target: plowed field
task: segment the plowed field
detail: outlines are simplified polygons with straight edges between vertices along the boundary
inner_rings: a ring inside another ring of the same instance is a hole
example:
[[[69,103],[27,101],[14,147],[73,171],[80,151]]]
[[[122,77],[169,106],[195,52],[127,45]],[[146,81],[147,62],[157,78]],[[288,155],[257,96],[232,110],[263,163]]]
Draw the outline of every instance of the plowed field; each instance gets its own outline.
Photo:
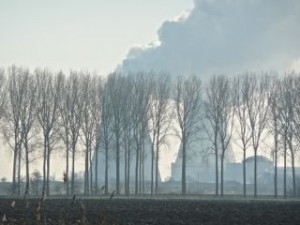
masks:
[[[76,198],[73,205],[71,199],[45,199],[45,206],[38,208],[38,199],[29,199],[27,203],[22,199],[9,199],[0,199],[0,224],[45,224],[49,225],[54,224],[89,224],[91,225],[102,224],[185,224],[209,225],[216,224],[226,224],[230,225],[239,224],[243,225],[272,224],[276,225],[283,224],[300,224],[300,201],[269,200],[267,201],[257,200],[247,200],[197,199],[136,199],[116,198],[111,200],[107,199],[82,199]]]

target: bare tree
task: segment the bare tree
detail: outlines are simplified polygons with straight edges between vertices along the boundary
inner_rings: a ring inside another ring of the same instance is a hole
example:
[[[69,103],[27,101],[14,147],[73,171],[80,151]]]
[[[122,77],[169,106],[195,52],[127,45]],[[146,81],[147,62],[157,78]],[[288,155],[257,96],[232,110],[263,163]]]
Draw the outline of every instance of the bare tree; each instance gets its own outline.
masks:
[[[21,113],[20,109],[23,102],[24,89],[22,82],[22,76],[27,73],[29,73],[28,71],[21,68],[15,67],[17,66],[13,66],[8,69],[9,80],[8,78],[8,108],[9,112],[5,114],[7,115],[5,119],[7,124],[6,128],[2,130],[5,138],[8,143],[13,150],[13,163],[12,186],[12,193],[16,195],[16,180],[17,170],[20,171],[21,153],[22,138],[21,131]],[[20,181],[20,175],[17,180]]]
[[[254,151],[254,196],[257,197],[257,154],[262,138],[263,134],[267,127],[268,123],[268,115],[270,106],[268,98],[269,96],[269,86],[270,76],[266,74],[258,78],[255,74],[249,74],[249,81],[246,87],[248,91],[246,101],[247,112],[248,112],[250,126],[252,147]]]
[[[122,115],[122,105],[124,104],[122,96],[123,96],[123,79],[121,75],[115,74],[111,74],[109,78],[108,79],[107,84],[109,87],[108,92],[109,90],[110,103],[112,108],[113,120],[113,124],[111,132],[113,133],[114,137],[115,148],[116,166],[116,190],[115,190],[117,195],[120,194],[120,158],[121,150],[120,146],[121,146],[122,131],[121,127]]]
[[[59,95],[59,115],[58,124],[60,125],[59,134],[61,139],[65,145],[66,149],[66,169],[65,173],[66,191],[69,196],[69,182],[70,184],[69,175],[69,168],[70,152],[71,154],[71,193],[74,194],[75,170],[75,161],[77,150],[77,145],[79,138],[80,133],[83,119],[82,113],[83,95],[84,90],[83,90],[81,85],[80,74],[74,71],[70,71],[70,76],[66,78],[64,74],[60,73],[59,80],[57,87]]]
[[[94,100],[95,102],[95,97],[96,97],[93,92],[94,91],[92,86],[95,84],[92,80],[90,74],[85,74],[82,79],[83,79],[81,85],[82,85],[82,89],[86,91],[83,92],[83,105],[82,103],[83,111],[83,120],[81,129],[82,129],[83,138],[82,139],[85,146],[85,160],[84,187],[84,193],[85,195],[89,195],[90,188],[89,185],[89,155],[91,154],[92,148],[93,137],[94,133],[94,129],[96,125],[93,120],[93,116],[91,112],[92,110]]]
[[[296,190],[295,171],[294,166],[295,168],[295,153],[296,149],[294,149],[294,128],[293,124],[294,118],[294,108],[295,100],[294,102],[295,93],[294,95],[295,85],[295,78],[291,75],[287,75],[282,81],[280,87],[279,98],[278,102],[279,114],[279,119],[281,127],[281,133],[283,144],[284,166],[284,197],[288,196],[287,195],[287,163],[288,149],[291,155],[292,166],[293,184],[293,194],[295,195]]]
[[[62,91],[60,87],[62,80],[62,74],[58,74],[54,76],[53,74],[45,70],[41,71],[36,71],[36,75],[38,90],[37,108],[38,122],[40,126],[42,131],[43,143],[43,190],[46,190],[46,194],[49,195],[49,191],[50,161],[52,149],[52,143],[57,142],[58,127],[56,124],[59,114],[59,103],[60,91]]]
[[[70,83],[63,73],[61,73],[59,77],[60,82],[59,83],[58,89],[59,97],[59,113],[58,122],[61,128],[61,129],[57,130],[59,131],[60,138],[63,142],[65,146],[66,156],[66,167],[64,177],[64,181],[66,185],[66,194],[69,195],[70,188],[69,187],[70,182],[69,181],[69,166],[70,150],[71,146],[70,137],[70,119],[71,121],[70,113],[71,109],[72,111],[71,97],[70,93],[71,89],[71,87]]]
[[[171,123],[172,119],[170,96],[171,87],[170,82],[170,78],[167,74],[161,73],[156,78],[153,85],[153,91],[152,96],[150,99],[150,111],[149,109],[150,117],[150,129],[152,134],[151,153],[151,195],[153,194],[154,174],[154,160],[155,162],[155,193],[157,194],[158,190],[159,164],[159,156],[162,145],[166,144],[166,140]],[[153,159],[155,155],[155,160]]]
[[[293,196],[296,196],[297,192],[296,176],[295,163],[296,157],[299,150],[299,143],[296,136],[297,132],[295,126],[296,128],[297,124],[295,124],[295,115],[296,109],[295,111],[295,106],[297,102],[297,96],[296,92],[297,86],[299,83],[296,82],[296,79],[295,74],[292,73],[288,75],[287,79],[289,79],[288,84],[288,90],[289,94],[286,97],[288,105],[289,114],[289,118],[291,121],[291,125],[288,134],[288,138],[287,142],[288,144],[291,162],[292,170],[292,174]]]
[[[149,121],[149,117],[148,113],[150,105],[150,101],[152,78],[146,73],[141,72],[136,74],[131,74],[133,81],[134,79],[133,88],[133,97],[132,101],[133,107],[132,111],[133,133],[135,148],[136,158],[135,163],[135,195],[141,193],[144,179],[143,178],[144,159],[145,155],[144,143],[149,134],[148,127]]]
[[[89,187],[90,183],[89,180],[89,176],[93,170],[89,171],[90,165],[90,160],[92,153],[93,148],[96,144],[98,130],[100,122],[100,103],[99,98],[100,93],[98,89],[99,85],[99,79],[95,76],[91,77],[89,73],[83,76],[82,88],[84,90],[83,95],[83,119],[82,126],[83,142],[85,146],[85,172],[84,193],[88,196],[92,187]],[[95,150],[97,151],[97,146]]]
[[[293,94],[293,111],[294,109],[293,118],[293,131],[296,141],[298,144],[299,147],[300,139],[300,74],[296,74],[294,77]],[[298,187],[294,187],[297,185],[294,182],[294,178],[293,181],[294,189],[297,188],[298,190]],[[295,176],[295,169],[293,169],[293,179]],[[294,192],[294,194],[300,194]]]
[[[6,126],[5,121],[1,120],[5,117],[6,117],[6,113],[11,113],[7,110],[7,106],[8,90],[8,86],[6,77],[4,69],[0,68],[0,122],[2,129],[6,130]]]
[[[203,126],[207,134],[208,138],[212,144],[213,145],[212,150],[213,153],[215,158],[215,195],[218,196],[219,194],[219,153],[220,155],[219,148],[219,140],[218,138],[220,126],[219,109],[218,110],[217,93],[213,91],[212,92],[212,88],[208,88],[207,87],[206,92],[205,111],[205,116],[206,120],[204,122]],[[217,85],[213,83],[217,82],[215,80],[211,80],[209,85],[213,87]]]
[[[223,75],[218,76],[213,76],[210,81],[209,85],[207,89],[207,104],[208,112],[213,115],[208,115],[209,121],[210,119],[211,129],[213,129],[216,136],[215,138],[219,139],[221,147],[221,192],[222,197],[224,193],[224,164],[225,154],[228,148],[231,138],[232,134],[233,108],[231,91],[229,83],[229,79]],[[216,156],[216,160],[218,160],[218,151],[215,150]],[[218,129],[214,130],[216,127],[216,123]],[[212,113],[212,110],[216,112]],[[219,140],[213,140],[217,142]],[[216,171],[218,169],[216,166]]]
[[[219,112],[220,127],[219,131],[219,135],[221,147],[221,194],[223,197],[224,191],[224,164],[225,154],[227,150],[232,137],[233,119],[232,100],[231,91],[229,83],[229,79],[223,75],[217,77],[217,89],[215,90],[218,94],[218,99],[220,111]]]
[[[246,153],[250,145],[251,137],[249,126],[249,117],[247,111],[246,104],[248,93],[248,78],[250,78],[246,75],[244,76],[238,76],[234,81],[234,85],[232,86],[236,87],[232,89],[234,93],[234,103],[235,117],[237,120],[236,127],[238,139],[241,143],[242,144],[238,146],[242,149],[243,153],[243,193],[244,197],[245,197],[247,193],[246,186]]]
[[[70,135],[70,144],[72,156],[71,177],[71,193],[74,194],[75,192],[75,160],[77,152],[77,145],[83,120],[83,106],[82,108],[83,100],[83,92],[86,90],[83,90],[81,85],[80,84],[81,81],[80,76],[78,73],[73,71],[73,73],[72,71],[68,80],[70,87],[69,92],[66,94],[69,94],[70,102],[70,110],[68,113],[69,117]]]
[[[270,133],[273,137],[273,145],[274,143],[272,154],[273,152],[274,166],[274,196],[277,197],[278,195],[278,163],[279,145],[280,127],[280,123],[279,102],[279,94],[280,82],[277,77],[274,76],[271,80],[270,96],[269,101],[270,99],[269,105],[270,103],[270,126],[269,124]]]
[[[59,121],[62,128],[60,131],[60,136],[64,143],[66,147],[66,173],[65,171],[66,179],[66,186],[67,196],[69,193],[69,166],[70,152],[71,154],[71,193],[74,194],[75,190],[74,184],[75,180],[75,160],[77,152],[77,145],[82,125],[83,119],[83,110],[82,106],[83,102],[83,93],[84,91],[81,84],[80,73],[71,70],[70,77],[66,78],[62,75],[60,78],[60,82],[59,89],[64,91],[60,91],[59,100],[60,104],[59,105],[60,116],[59,114],[60,121]]]
[[[29,167],[30,161],[29,156],[32,150],[29,145],[34,135],[34,131],[33,130],[37,114],[36,106],[37,98],[37,88],[36,79],[34,79],[34,76],[28,73],[24,73],[22,77],[22,88],[24,89],[22,98],[23,100],[20,108],[19,108],[21,116],[21,132],[23,143],[25,154],[26,177],[25,196],[29,193],[30,176]]]
[[[106,84],[108,83],[103,83],[101,93],[101,121],[100,130],[98,138],[99,139],[98,143],[100,142],[99,146],[103,146],[104,151],[105,163],[105,169],[104,174],[105,180],[104,191],[107,196],[108,192],[108,170],[109,150],[111,145],[112,133],[111,131],[112,127],[112,106],[110,102],[109,93],[109,85]],[[96,163],[95,161],[96,173],[95,175],[96,179],[96,193],[97,195],[98,177],[98,152],[96,152]]]
[[[185,79],[178,77],[175,90],[176,112],[177,116],[176,120],[179,125],[179,136],[181,140],[182,167],[182,195],[186,194],[186,160],[189,149],[189,146],[195,139],[200,130],[199,127],[201,112],[202,105],[201,92],[201,81],[197,77],[193,76]]]
[[[1,68],[0,69],[0,124],[3,130],[3,132],[6,128],[6,121],[2,119],[6,117],[6,113],[10,113],[8,109],[7,110],[8,103],[7,105],[8,93],[8,82],[6,77],[5,70]]]
[[[5,72],[4,70],[0,68],[0,120],[5,116],[7,103],[7,81],[6,77]]]
[[[92,159],[92,152],[90,155],[90,164],[91,164],[90,168],[92,168],[93,167],[92,163],[96,164],[94,165],[95,171],[95,186],[93,183],[93,171],[90,172],[90,180],[91,186],[90,184],[91,190],[95,193],[93,194],[97,194],[98,184],[98,156],[100,149],[100,144],[101,140],[100,135],[100,130],[102,115],[102,104],[101,100],[102,98],[102,94],[103,80],[95,75],[94,77],[96,86],[93,92],[95,96],[92,109],[91,112],[93,116],[93,120],[95,124],[93,137],[94,141],[93,142],[93,146],[91,146],[91,149],[94,149],[94,155],[96,159],[96,161],[94,162]],[[93,188],[95,188],[94,192]]]
[[[125,190],[125,194],[128,195],[130,194],[130,173],[132,154],[132,148],[134,139],[133,132],[133,125],[134,125],[131,117],[133,114],[132,109],[133,111],[133,105],[132,101],[127,101],[127,99],[133,99],[133,85],[134,81],[133,81],[132,77],[128,77],[124,80],[123,84],[124,88],[124,95],[123,93],[124,100],[123,100],[126,104],[123,105],[122,118],[121,125],[122,123],[122,128],[123,138],[122,142],[124,150],[124,170]]]

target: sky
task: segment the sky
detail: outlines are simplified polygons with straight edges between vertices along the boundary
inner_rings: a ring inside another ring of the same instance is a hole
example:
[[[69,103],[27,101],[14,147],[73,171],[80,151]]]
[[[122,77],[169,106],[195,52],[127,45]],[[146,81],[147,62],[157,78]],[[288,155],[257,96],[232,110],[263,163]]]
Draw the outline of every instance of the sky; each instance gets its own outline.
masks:
[[[185,10],[193,8],[193,0],[128,0],[124,1],[116,0],[53,0],[49,1],[31,0],[2,0],[0,4],[0,66],[5,67],[14,64],[26,66],[30,68],[41,67],[47,67],[53,70],[63,70],[67,72],[71,69],[88,69],[104,75],[114,71],[118,64],[122,62],[131,48],[135,46],[140,46],[157,40],[157,30],[164,21],[175,17]]]

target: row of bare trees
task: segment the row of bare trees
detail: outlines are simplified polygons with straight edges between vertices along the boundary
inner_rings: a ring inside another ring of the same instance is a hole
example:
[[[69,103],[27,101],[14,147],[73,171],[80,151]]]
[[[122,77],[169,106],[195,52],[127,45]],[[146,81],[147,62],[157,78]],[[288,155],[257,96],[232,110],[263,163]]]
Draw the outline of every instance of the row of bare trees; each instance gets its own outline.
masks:
[[[75,194],[75,160],[78,154],[84,155],[84,191],[86,195],[98,193],[98,181],[99,173],[104,174],[104,193],[109,194],[109,161],[112,151],[115,159],[115,188],[116,194],[121,194],[121,172],[124,179],[124,194],[130,194],[131,174],[130,168],[134,167],[134,194],[143,193],[144,179],[144,162],[146,153],[151,155],[151,194],[158,193],[160,152],[168,146],[168,140],[177,137],[181,140],[180,154],[182,155],[182,194],[186,195],[186,168],[188,163],[187,156],[193,154],[190,147],[195,143],[200,143],[203,137],[210,141],[209,148],[199,149],[215,156],[215,195],[224,195],[224,170],[225,156],[229,148],[233,146],[243,152],[243,195],[247,196],[246,173],[246,156],[254,154],[254,195],[257,196],[257,156],[263,151],[270,151],[274,160],[274,196],[278,195],[277,169],[279,158],[284,160],[284,196],[287,196],[287,161],[291,160],[293,172],[293,194],[296,195],[296,179],[295,166],[300,137],[300,76],[291,73],[279,78],[272,74],[257,75],[248,73],[232,78],[224,75],[214,76],[204,85],[197,76],[185,77],[180,76],[174,80],[166,73],[155,74],[142,72],[128,75],[112,74],[105,79],[88,72],[71,71],[68,77],[61,72],[57,73],[38,69],[33,72],[20,67],[13,66],[5,70],[0,70],[0,114],[2,133],[13,154],[12,192],[20,194],[20,181],[22,165],[25,165],[26,188],[25,193],[29,193],[30,177],[30,167],[32,160],[43,160],[43,188],[49,196],[49,183],[51,158],[55,152],[64,153],[66,181],[66,194]],[[99,171],[98,154],[104,154],[104,171]],[[151,149],[148,153],[144,145],[150,140]]]
[[[274,196],[278,196],[278,165],[279,157],[283,158],[283,196],[287,197],[287,162],[291,160],[292,178],[292,196],[297,194],[296,170],[295,170],[300,140],[300,109],[300,75],[292,72],[280,77],[270,73],[260,75],[248,73],[231,78],[224,75],[212,76],[202,91],[200,79],[191,76],[182,82],[182,78],[177,79],[174,90],[176,106],[175,120],[179,125],[180,129],[182,164],[182,194],[186,194],[186,155],[192,142],[197,142],[201,144],[201,137],[205,136],[210,142],[209,148],[201,150],[215,156],[215,195],[224,195],[224,166],[226,151],[234,146],[234,151],[240,150],[243,154],[243,196],[247,195],[246,167],[247,155],[254,155],[254,188],[254,196],[257,196],[257,158],[259,154],[268,155],[274,162]]]
[[[300,76],[294,73],[289,73],[279,78],[276,74],[265,74],[259,75],[248,73],[233,78],[229,78],[225,76],[216,76],[212,77],[206,89],[205,108],[206,121],[204,127],[212,144],[212,151],[215,155],[216,171],[216,195],[218,195],[219,188],[218,185],[219,181],[218,174],[220,170],[221,195],[224,195],[224,155],[228,148],[230,143],[234,143],[243,153],[243,195],[247,196],[246,173],[246,158],[247,154],[254,155],[254,189],[254,196],[258,195],[257,186],[257,158],[258,154],[269,154],[270,158],[274,160],[274,196],[278,196],[278,165],[279,157],[283,158],[284,171],[283,184],[283,196],[287,197],[287,163],[289,158],[291,162],[293,184],[292,191],[293,196],[297,194],[295,166],[296,159],[299,146],[300,135],[299,131],[300,120],[299,116],[300,98]],[[222,164],[219,171],[218,160]]]
[[[87,72],[79,72],[73,71],[67,76],[61,72],[57,73],[38,69],[33,72],[21,67],[12,66],[6,70],[0,70],[1,120],[2,135],[13,152],[13,159],[12,190],[13,194],[21,194],[20,186],[22,169],[25,164],[26,189],[25,194],[29,193],[30,177],[30,168],[32,160],[41,160],[43,165],[43,188],[49,196],[49,184],[50,172],[55,169],[50,167],[52,155],[58,153],[65,156],[65,170],[66,194],[73,194],[75,190],[75,177],[76,165],[75,161],[78,154],[84,155],[84,193],[88,195],[92,192],[97,194],[99,173],[105,173],[104,191],[107,195],[109,189],[109,159],[114,151],[116,166],[116,194],[120,194],[120,173],[124,170],[125,184],[125,193],[129,195],[130,177],[130,167],[135,166],[135,194],[141,193],[143,182],[143,163],[145,152],[144,146],[146,138],[153,132],[152,143],[152,193],[154,185],[156,192],[159,178],[158,168],[159,152],[164,143],[171,120],[171,115],[166,115],[169,106],[170,88],[167,76],[142,73],[125,76],[113,74],[105,79]],[[105,157],[105,171],[99,171],[98,155],[100,148]],[[125,168],[120,168],[121,160],[125,160]]]
[[[25,165],[26,183],[25,194],[29,193],[30,177],[30,167],[32,160],[43,160],[43,189],[49,194],[50,161],[53,152],[58,150],[65,151],[66,167],[66,175],[71,168],[71,192],[74,193],[75,158],[78,151],[85,151],[85,174],[88,174],[89,166],[92,152],[95,148],[95,137],[98,132],[100,122],[99,91],[101,84],[99,77],[84,73],[73,72],[67,77],[62,73],[58,73],[54,74],[46,70],[36,70],[33,74],[26,69],[20,67],[12,66],[6,72],[2,69],[1,76],[1,129],[4,138],[13,152],[13,160],[12,189],[13,194],[20,193],[20,187],[21,169],[23,164]],[[88,189],[88,177],[90,176],[85,175],[86,184],[85,188],[86,194]],[[67,183],[67,193],[69,193],[69,180]]]

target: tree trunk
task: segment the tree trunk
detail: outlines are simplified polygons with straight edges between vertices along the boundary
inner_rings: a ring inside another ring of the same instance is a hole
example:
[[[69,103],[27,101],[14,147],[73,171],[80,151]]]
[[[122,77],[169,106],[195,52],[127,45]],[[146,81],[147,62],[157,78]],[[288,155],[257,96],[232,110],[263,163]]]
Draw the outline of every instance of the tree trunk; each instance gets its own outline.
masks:
[[[47,196],[51,195],[50,194],[50,184],[49,186],[50,180],[50,163],[51,151],[50,146],[49,139],[47,140],[48,144],[47,151],[48,152],[47,157]]]
[[[119,195],[120,193],[120,150],[119,135],[116,135],[116,195]]]
[[[13,167],[12,182],[13,180],[12,185],[12,191],[15,196],[16,192],[16,175],[17,163],[18,149],[16,143],[15,146],[13,158]]]
[[[286,177],[287,173],[286,169],[287,165],[287,145],[286,140],[287,142],[286,137],[286,132],[285,130],[284,143],[284,179],[283,186],[284,184],[283,190],[284,188],[284,192],[283,194],[285,199],[287,196],[287,192],[286,187],[287,189],[286,182]]]
[[[140,155],[139,164],[139,194],[141,194],[142,188],[142,160],[143,150],[141,145],[140,152],[139,157]]]
[[[94,194],[93,185],[93,167],[92,156],[91,152],[92,152],[90,149],[89,159],[89,163],[90,163],[89,167],[90,179],[90,194],[94,195],[92,194]]]
[[[130,161],[129,156],[130,158],[130,146],[129,142],[130,144],[128,137],[126,137],[125,140],[125,169],[124,173],[125,177],[125,193],[128,197],[130,191],[129,188],[129,173]]]
[[[98,158],[99,144],[97,144],[95,152],[95,195],[99,194],[98,193],[98,160],[99,160]]]
[[[274,122],[274,133],[275,131],[274,138],[274,195],[276,199],[278,195],[277,177],[278,177],[277,165],[278,163],[278,130],[277,121],[275,117]]]
[[[274,157],[274,165],[275,163],[274,168],[274,195],[276,199],[278,195],[277,179],[278,174],[277,176],[278,171],[277,173],[278,155],[278,146],[277,137],[274,139],[276,139],[275,142]]]
[[[50,194],[50,155],[51,153],[48,149],[47,166],[47,189],[46,187],[47,191],[47,196],[51,195]]]
[[[128,159],[127,174],[127,182],[128,188],[127,186],[128,192],[128,196],[130,193],[130,165],[131,159],[130,161],[131,157],[131,151],[129,146],[128,151]]]
[[[127,184],[128,180],[127,179],[127,169],[128,163],[127,159],[128,155],[127,142],[125,137],[124,150],[125,150],[124,155],[124,179],[125,191],[125,195],[128,195]]]
[[[223,148],[221,158],[221,196],[225,195],[224,194],[224,156],[225,152]]]
[[[89,172],[88,174],[89,168],[88,169],[89,163],[89,144],[88,142],[90,141],[85,141],[87,142],[86,144],[85,159],[85,174],[84,189],[84,193],[85,195],[89,195]]]
[[[186,141],[184,137],[182,139],[182,195],[185,196],[186,194]]]
[[[142,170],[142,193],[145,194],[145,164],[143,159]]]
[[[142,151],[143,155],[142,153],[141,164],[141,180],[142,186],[141,184],[142,194],[146,193],[145,192],[145,188],[144,173],[144,168],[145,166],[144,161],[145,157],[145,153],[144,142],[143,144],[143,149]]]
[[[74,195],[75,191],[75,145],[73,142],[72,149],[72,174],[71,178],[72,176],[71,185],[71,194]]]
[[[46,174],[47,158],[47,144],[45,136],[44,137],[44,145],[43,160],[43,191],[45,191],[46,187],[46,180],[47,174]]]
[[[243,195],[245,198],[247,193],[246,192],[246,150],[244,146],[243,157]]]
[[[22,152],[22,148],[20,147],[19,151],[18,166],[18,194],[20,197],[21,191],[21,166]]]
[[[215,151],[215,195],[218,196],[219,194],[219,185],[218,187],[219,182],[218,169],[219,165],[218,167],[218,148],[217,137],[217,133],[215,133],[214,143],[215,147],[214,145]]]
[[[254,151],[254,197],[258,196],[257,195],[257,148],[255,148]]]
[[[29,151],[28,146],[27,139],[26,137],[24,141],[25,153],[26,169],[26,180],[25,195],[28,195],[29,193],[30,176],[29,167]]]
[[[293,196],[296,196],[296,179],[295,168],[295,164],[294,153],[292,153],[292,174],[293,186]],[[290,151],[292,152],[292,150]]]
[[[293,192],[293,196],[296,196],[296,183],[295,168],[295,158],[292,142],[292,138],[289,138],[288,143],[291,154],[291,158],[292,172],[292,176]]]
[[[159,175],[159,166],[158,168],[159,162],[159,147],[158,138],[157,136],[156,147],[156,152],[155,157],[156,155],[155,164],[155,194],[158,194],[158,187],[159,179],[158,181]]]
[[[151,147],[151,197],[153,194],[154,178],[154,142],[155,138],[153,135],[153,139]]]
[[[288,143],[291,154],[291,159],[292,171],[292,175],[293,191],[293,196],[296,196],[296,183],[295,168],[295,158],[293,146],[292,142],[292,138],[291,136],[288,140]]]
[[[106,142],[105,147],[105,195],[109,194],[108,193],[108,146]]]
[[[65,180],[66,184],[66,193],[68,197],[69,194],[69,143],[68,132],[66,132],[66,182]]]
[[[139,168],[139,157],[140,159],[139,154],[139,146],[137,146],[136,154],[136,158],[135,173],[135,195],[139,194],[138,193],[138,184],[139,172],[138,174]]]

